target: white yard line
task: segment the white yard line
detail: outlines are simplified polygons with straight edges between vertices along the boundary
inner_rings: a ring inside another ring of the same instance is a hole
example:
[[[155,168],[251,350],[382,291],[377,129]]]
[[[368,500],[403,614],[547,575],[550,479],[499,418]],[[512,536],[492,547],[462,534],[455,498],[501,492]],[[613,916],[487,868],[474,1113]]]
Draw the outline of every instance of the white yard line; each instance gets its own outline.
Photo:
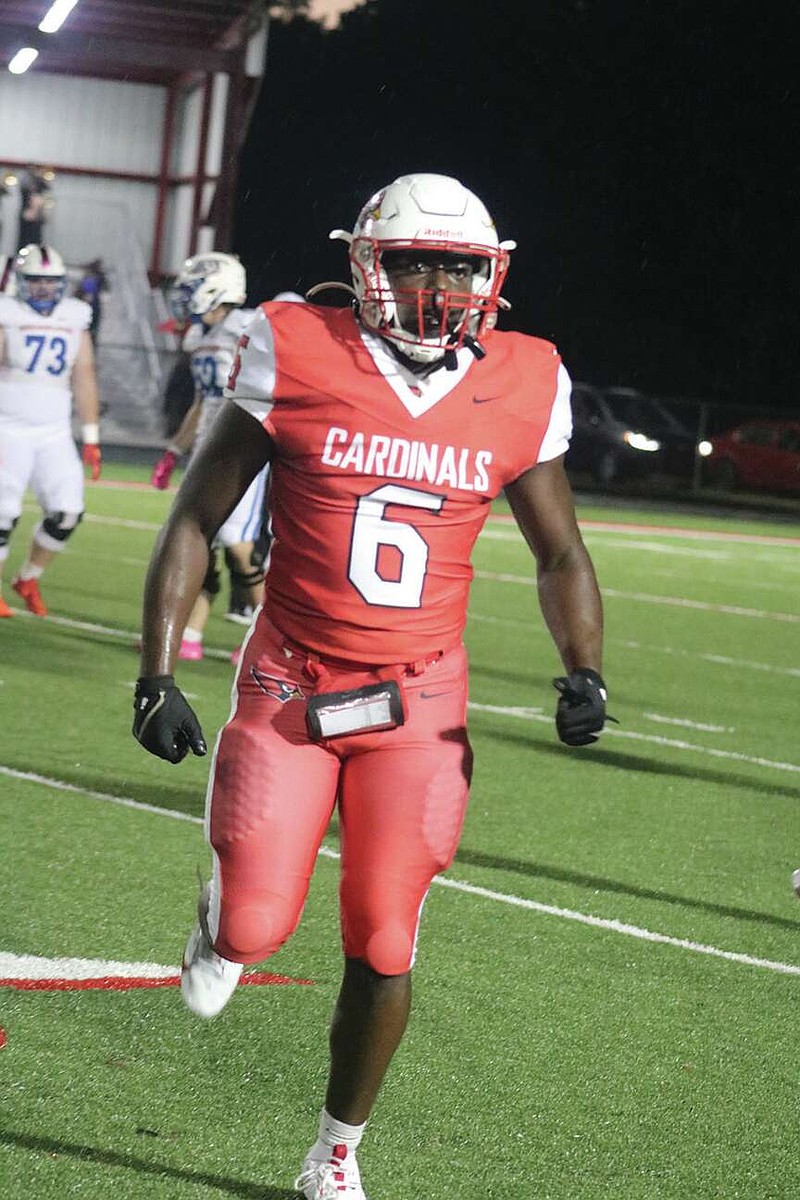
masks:
[[[735,727],[728,727],[692,721],[688,719],[672,717],[652,712],[642,712],[642,716],[651,721],[658,723],[695,729],[701,732],[722,733],[731,733],[736,732]]]
[[[740,669],[749,669],[800,678],[800,668],[780,666],[705,652],[662,646],[648,645],[634,640],[609,638],[607,644],[621,646],[628,649],[642,650],[647,653],[661,653],[672,656],[681,656]],[[47,619],[49,623],[87,632],[100,633],[135,644],[141,635],[136,632],[49,614]],[[477,614],[470,610],[469,617],[471,621],[497,624],[523,628],[533,635],[546,632],[531,620]],[[206,657],[224,660],[230,658],[227,651],[205,648]],[[15,613],[24,617],[32,616],[26,610],[16,608]]]
[[[542,903],[522,897],[498,892],[451,878],[436,876],[432,882],[436,885],[491,901],[537,912],[642,940],[673,946],[681,949],[779,973],[800,976],[800,966],[748,955],[660,933],[614,920]],[[0,765],[0,774],[60,790],[174,819],[183,820],[198,825],[204,824],[202,818],[139,802],[131,799],[93,791],[42,776],[20,771]],[[331,847],[321,846],[319,855],[336,860],[341,856]]]
[[[701,652],[680,647],[654,645],[640,642],[636,640],[606,637],[606,645],[671,656],[688,658],[741,669],[749,669],[796,678],[800,678],[800,667],[788,667],[705,652]],[[470,610],[468,619],[473,622],[499,624],[523,629],[528,633],[534,635],[544,635],[547,631],[533,620],[533,615],[527,620],[476,613]]]
[[[643,603],[658,604],[745,617],[800,624],[800,614],[777,612],[743,607],[640,592],[628,592],[613,588],[600,587],[603,598],[607,597]],[[521,575],[476,570],[474,574],[475,578],[495,582],[508,583],[531,587],[536,587],[536,581],[533,575]]]
[[[710,530],[643,524],[631,524],[579,519],[579,525],[582,530],[625,535],[629,537],[658,536],[724,542],[734,542],[751,545],[773,545],[800,548],[800,537],[785,535],[773,535]],[[495,525],[515,526],[516,523],[512,515],[493,514],[486,523],[489,528]]]
[[[180,967],[150,963],[78,958],[50,958],[34,955],[18,955],[0,950],[0,978],[41,980],[48,979],[89,980],[112,976],[123,978],[170,978],[180,973]]]
[[[653,734],[648,734],[607,725],[602,734],[603,739],[610,737],[638,741],[680,750],[766,767],[787,772],[800,774],[800,764],[785,762],[745,754],[741,752],[720,749]],[[470,701],[467,706],[471,710],[550,724],[553,720],[552,716],[544,713],[540,709],[509,706],[488,705]]]

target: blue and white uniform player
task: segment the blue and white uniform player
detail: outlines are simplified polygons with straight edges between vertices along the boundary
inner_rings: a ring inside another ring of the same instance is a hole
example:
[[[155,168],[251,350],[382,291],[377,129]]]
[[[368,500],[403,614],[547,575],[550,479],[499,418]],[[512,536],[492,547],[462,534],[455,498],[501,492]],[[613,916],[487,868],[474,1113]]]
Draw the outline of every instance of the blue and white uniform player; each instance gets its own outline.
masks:
[[[153,471],[152,482],[156,488],[166,488],[179,456],[191,449],[193,454],[206,438],[224,402],[223,391],[231,370],[238,341],[254,314],[254,310],[241,307],[246,299],[246,272],[240,261],[233,255],[216,251],[195,255],[186,261],[173,287],[170,304],[174,315],[180,322],[190,322],[181,347],[189,355],[195,386],[195,401]],[[262,565],[252,565],[253,545],[260,530],[267,474],[266,470],[259,473],[216,536],[213,546],[223,548],[233,586],[251,615],[261,601],[264,574]],[[213,561],[184,631],[178,658],[197,661],[203,657],[203,633],[215,594],[219,591],[219,576]]]

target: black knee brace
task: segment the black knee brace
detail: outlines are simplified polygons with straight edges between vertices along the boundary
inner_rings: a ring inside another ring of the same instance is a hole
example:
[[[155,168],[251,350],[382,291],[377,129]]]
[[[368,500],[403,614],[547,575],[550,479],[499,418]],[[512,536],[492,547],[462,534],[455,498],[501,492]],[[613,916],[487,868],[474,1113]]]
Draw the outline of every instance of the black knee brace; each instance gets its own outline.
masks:
[[[234,588],[241,589],[253,587],[264,581],[264,573],[262,569],[255,569],[249,572],[241,572],[229,566],[231,583]]]
[[[49,513],[44,516],[41,526],[43,532],[56,541],[62,543],[66,542],[80,523],[83,516],[83,512],[75,514],[58,511]]]

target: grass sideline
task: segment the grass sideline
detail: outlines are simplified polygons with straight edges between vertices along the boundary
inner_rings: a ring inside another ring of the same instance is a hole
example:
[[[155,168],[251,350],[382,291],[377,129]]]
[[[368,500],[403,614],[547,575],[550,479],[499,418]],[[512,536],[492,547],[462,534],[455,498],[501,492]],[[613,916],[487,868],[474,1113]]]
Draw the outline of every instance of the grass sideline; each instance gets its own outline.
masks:
[[[370,1200],[611,1200],[790,1197],[800,1174],[796,1116],[800,909],[788,885],[799,831],[800,761],[797,750],[800,545],[784,524],[582,506],[579,513],[605,595],[610,709],[622,724],[587,752],[560,747],[552,729],[556,658],[537,611],[529,556],[500,503],[477,546],[468,636],[472,670],[470,730],[477,761],[471,805],[457,861],[425,905],[412,1020],[359,1156]],[[144,468],[112,466],[107,483],[87,488],[87,518],[42,585],[53,619],[0,621],[0,815],[5,869],[0,876],[4,955],[176,966],[193,916],[196,870],[208,870],[201,823],[207,762],[188,760],[175,769],[146,755],[129,736],[142,578],[152,543],[172,497],[147,488]],[[3,992],[0,1013],[0,1175],[3,1197],[177,1200],[226,1196],[289,1200],[294,1175],[313,1133],[325,1077],[327,1024],[339,979],[334,820],[299,930],[268,968],[314,986],[242,987],[221,1018],[204,1025],[182,1009],[175,987]],[[209,626],[208,642],[220,655],[179,670],[210,739],[227,715],[232,671],[226,656],[242,632],[222,619],[220,605]],[[19,561],[37,514],[31,502],[15,534],[7,579]]]

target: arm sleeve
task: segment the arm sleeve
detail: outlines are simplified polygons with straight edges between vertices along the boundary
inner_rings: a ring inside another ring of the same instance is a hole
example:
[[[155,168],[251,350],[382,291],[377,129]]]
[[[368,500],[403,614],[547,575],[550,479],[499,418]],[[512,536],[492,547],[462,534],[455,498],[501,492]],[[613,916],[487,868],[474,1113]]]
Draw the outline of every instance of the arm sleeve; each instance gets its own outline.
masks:
[[[268,417],[274,405],[274,392],[276,376],[274,341],[270,322],[265,312],[260,308],[239,340],[233,366],[223,395],[247,411],[263,424]]]
[[[570,398],[572,387],[570,377],[564,365],[560,364],[558,369],[556,393],[551,410],[550,419],[538,455],[537,462],[545,462],[556,458],[565,453],[568,448],[572,430],[572,420]]]

